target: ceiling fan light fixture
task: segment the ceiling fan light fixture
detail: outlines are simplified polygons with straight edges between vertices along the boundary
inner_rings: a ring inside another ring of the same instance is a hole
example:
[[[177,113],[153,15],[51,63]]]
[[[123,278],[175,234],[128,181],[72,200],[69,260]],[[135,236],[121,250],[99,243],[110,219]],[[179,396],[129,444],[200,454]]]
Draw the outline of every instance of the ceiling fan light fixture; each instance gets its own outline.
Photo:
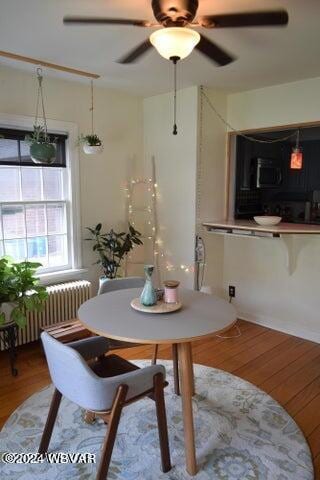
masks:
[[[188,28],[182,27],[168,27],[156,31],[151,34],[150,39],[151,44],[153,45],[161,56],[168,60],[175,58],[183,59],[190,55],[195,47],[200,41],[200,34],[197,32]]]

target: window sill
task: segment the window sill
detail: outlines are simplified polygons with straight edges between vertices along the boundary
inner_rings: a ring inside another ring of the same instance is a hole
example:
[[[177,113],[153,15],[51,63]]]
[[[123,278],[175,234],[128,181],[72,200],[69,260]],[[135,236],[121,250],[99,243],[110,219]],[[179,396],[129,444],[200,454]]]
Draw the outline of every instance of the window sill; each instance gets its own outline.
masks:
[[[88,272],[88,270],[87,269],[83,269],[79,268],[77,269],[72,269],[53,272],[41,274],[37,277],[40,279],[40,284],[43,285],[50,285],[55,283],[59,283],[64,281],[75,280],[79,280],[77,279],[84,277],[82,276]]]

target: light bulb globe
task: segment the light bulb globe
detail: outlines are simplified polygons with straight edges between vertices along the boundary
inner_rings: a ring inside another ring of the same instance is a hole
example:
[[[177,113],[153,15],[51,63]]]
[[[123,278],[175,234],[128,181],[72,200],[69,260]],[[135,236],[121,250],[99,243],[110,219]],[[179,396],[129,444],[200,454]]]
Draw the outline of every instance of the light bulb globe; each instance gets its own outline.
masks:
[[[169,60],[174,58],[183,59],[190,55],[195,47],[199,42],[201,37],[199,33],[191,29],[183,27],[169,27],[167,28],[163,28],[154,32],[150,36],[150,42],[156,49],[161,56]]]

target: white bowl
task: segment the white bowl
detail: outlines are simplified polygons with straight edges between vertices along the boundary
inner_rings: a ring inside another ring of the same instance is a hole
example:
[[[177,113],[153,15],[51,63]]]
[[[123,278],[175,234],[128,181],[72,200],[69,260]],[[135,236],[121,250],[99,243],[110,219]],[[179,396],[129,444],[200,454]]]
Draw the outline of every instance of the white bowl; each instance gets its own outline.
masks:
[[[254,218],[255,222],[262,226],[274,226],[280,223],[282,219],[282,217],[276,216],[270,216],[264,215],[266,216],[255,216]]]

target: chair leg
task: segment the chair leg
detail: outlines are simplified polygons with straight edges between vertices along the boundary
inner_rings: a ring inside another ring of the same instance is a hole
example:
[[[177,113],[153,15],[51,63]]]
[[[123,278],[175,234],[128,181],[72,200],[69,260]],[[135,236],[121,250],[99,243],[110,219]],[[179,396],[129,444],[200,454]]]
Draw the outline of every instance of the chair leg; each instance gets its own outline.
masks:
[[[106,480],[110,463],[115,440],[120,419],[128,389],[128,385],[120,385],[117,390],[111,411],[110,418],[108,424],[108,428],[104,442],[102,448],[101,454],[101,458],[97,473],[96,480]]]
[[[173,368],[174,376],[174,390],[176,395],[180,396],[180,392],[179,375],[179,370],[178,355],[178,351],[177,344],[173,344],[172,347]]]
[[[157,343],[154,347],[153,355],[152,360],[152,365],[155,365],[157,361],[158,351],[159,346]]]
[[[51,439],[52,433],[56,419],[61,400],[62,395],[56,388],[53,394],[47,419],[44,430],[42,436],[38,451],[39,453],[43,453],[47,452],[49,444]]]
[[[86,410],[84,415],[84,419],[85,423],[89,424],[93,424],[94,423],[96,419],[96,413],[88,410]]]
[[[168,436],[167,421],[165,405],[164,394],[164,379],[162,374],[159,373],[154,376],[154,385],[156,409],[158,426],[159,436],[161,455],[162,471],[167,472],[172,469],[171,465],[169,445]]]

